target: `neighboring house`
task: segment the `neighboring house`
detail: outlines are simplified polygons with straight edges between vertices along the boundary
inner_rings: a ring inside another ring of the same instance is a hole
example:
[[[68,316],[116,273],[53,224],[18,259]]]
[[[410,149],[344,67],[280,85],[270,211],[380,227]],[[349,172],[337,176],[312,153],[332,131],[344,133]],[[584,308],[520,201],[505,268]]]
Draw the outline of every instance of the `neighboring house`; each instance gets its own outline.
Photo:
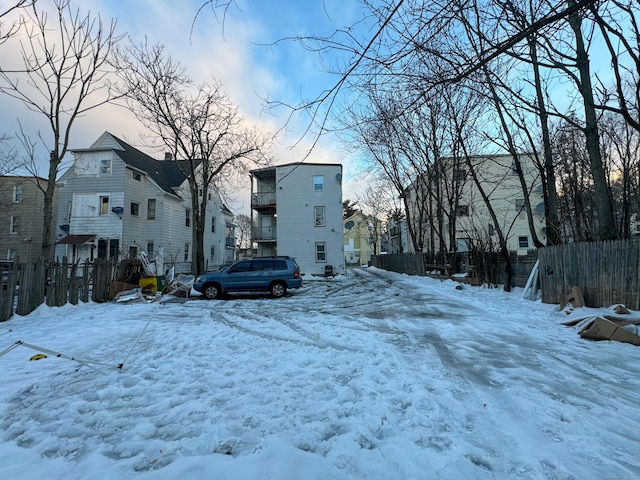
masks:
[[[250,171],[251,184],[252,230],[252,242],[256,245],[258,256],[284,255],[295,257],[303,273],[314,274],[324,274],[328,267],[335,273],[345,273],[345,263],[343,249],[342,197],[342,165],[338,164],[295,163]]]
[[[383,236],[382,243],[382,253],[394,254],[405,253],[409,252],[407,225],[406,220],[395,215],[392,215],[389,219],[386,225],[386,230]]]
[[[151,260],[160,254],[165,266],[174,265],[177,273],[190,272],[193,249],[192,230],[191,196],[187,180],[176,161],[166,154],[165,160],[156,160],[109,133],[105,132],[90,148],[73,150],[74,164],[63,174],[58,183],[57,236],[56,256],[78,261],[135,255],[144,250]],[[206,269],[211,270],[219,268],[230,261],[229,244],[235,246],[235,239],[228,240],[227,236],[236,237],[228,232],[233,228],[230,212],[223,206],[217,191],[209,191],[204,243]]]
[[[230,209],[224,204],[220,203],[223,217],[225,221],[225,249],[224,264],[229,265],[238,260],[238,249],[236,243],[236,230],[237,226],[234,222],[234,216]],[[208,268],[207,271],[211,271]]]
[[[437,207],[432,195],[436,188],[441,192],[457,191],[454,199],[446,200],[444,209],[449,209],[443,223],[445,230],[442,235],[447,251],[467,252],[471,244],[480,242],[484,245],[498,245],[498,240],[495,225],[477,187],[466,168],[460,167],[454,171],[450,168],[439,178],[450,179],[448,184],[441,183],[435,186],[432,180],[429,189],[421,189],[426,193],[420,201],[415,182],[406,192],[410,206],[416,205],[421,208],[409,208],[413,226],[422,224],[424,235],[424,252],[429,245],[439,245],[440,237],[433,239],[434,232],[437,232],[436,221],[426,214],[419,220],[414,212],[437,212]],[[507,239],[508,249],[525,255],[529,249],[534,248],[524,205],[524,195],[512,156],[508,155],[474,156],[472,162],[476,173],[496,215],[499,226]],[[520,161],[529,194],[536,235],[541,242],[546,243],[546,235],[542,186],[532,156],[522,154]],[[448,230],[452,221],[455,221],[455,231]],[[409,242],[409,251],[415,251],[413,244]]]
[[[44,195],[39,187],[46,188],[47,179],[22,176],[2,176],[0,180],[0,258],[14,259],[18,257],[20,262],[34,262],[41,257],[43,237],[43,219]]]
[[[347,265],[367,265],[373,255],[381,254],[381,241],[383,236],[382,221],[375,217],[358,212],[344,220],[344,252]]]

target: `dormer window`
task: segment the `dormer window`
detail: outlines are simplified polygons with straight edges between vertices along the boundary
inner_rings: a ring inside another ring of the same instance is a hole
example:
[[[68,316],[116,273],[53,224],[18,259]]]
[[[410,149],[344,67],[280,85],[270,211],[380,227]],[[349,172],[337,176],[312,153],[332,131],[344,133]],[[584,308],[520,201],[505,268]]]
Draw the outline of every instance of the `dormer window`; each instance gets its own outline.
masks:
[[[133,171],[132,172],[132,178],[137,181],[141,181],[142,176],[139,172]]]
[[[110,174],[111,172],[111,160],[109,159],[104,159],[100,161],[100,173],[103,174]]]

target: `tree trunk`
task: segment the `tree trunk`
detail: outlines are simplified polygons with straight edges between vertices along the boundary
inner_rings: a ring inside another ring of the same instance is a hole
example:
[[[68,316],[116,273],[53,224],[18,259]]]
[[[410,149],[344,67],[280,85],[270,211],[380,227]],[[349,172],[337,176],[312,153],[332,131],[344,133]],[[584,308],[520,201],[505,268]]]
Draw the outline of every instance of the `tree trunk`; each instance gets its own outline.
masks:
[[[561,243],[561,238],[559,226],[558,205],[555,171],[549,129],[549,118],[546,106],[543,92],[535,40],[531,35],[528,39],[533,68],[535,89],[538,106],[538,116],[540,120],[543,146],[544,163],[543,174],[543,195],[545,206],[545,221],[547,240],[547,245],[557,245]]]
[[[588,55],[585,49],[584,40],[581,30],[582,20],[581,14],[577,11],[570,15],[568,20],[576,39],[576,63],[580,76],[579,90],[583,99],[585,115],[585,123],[584,132],[586,139],[586,146],[589,156],[591,173],[594,186],[595,203],[597,207],[599,239],[604,240],[615,240],[617,236],[614,220],[613,207],[602,159],[592,85],[590,75],[590,68]],[[575,0],[568,0],[568,6],[575,7]]]

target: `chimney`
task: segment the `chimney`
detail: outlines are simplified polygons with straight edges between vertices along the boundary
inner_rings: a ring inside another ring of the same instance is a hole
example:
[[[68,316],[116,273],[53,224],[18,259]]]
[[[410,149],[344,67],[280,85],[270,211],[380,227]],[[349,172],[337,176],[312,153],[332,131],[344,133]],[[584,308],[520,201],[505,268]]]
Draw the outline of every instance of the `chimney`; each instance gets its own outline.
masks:
[[[172,156],[171,152],[165,152],[164,160],[171,160],[173,159]]]

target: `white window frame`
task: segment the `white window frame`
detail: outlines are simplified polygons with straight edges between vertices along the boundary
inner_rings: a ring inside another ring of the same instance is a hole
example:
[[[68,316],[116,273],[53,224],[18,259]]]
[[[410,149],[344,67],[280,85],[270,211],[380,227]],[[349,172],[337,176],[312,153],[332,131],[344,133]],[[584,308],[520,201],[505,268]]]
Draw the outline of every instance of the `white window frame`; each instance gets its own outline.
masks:
[[[521,249],[528,249],[530,246],[529,237],[527,236],[518,236],[518,248]]]
[[[326,263],[327,259],[326,242],[322,241],[323,242],[315,242],[315,259],[316,263]]]
[[[19,230],[20,224],[19,217],[15,216],[11,216],[10,219],[10,226],[9,233],[13,235],[19,234]]]
[[[100,162],[100,174],[111,174],[111,159],[101,159]]]
[[[155,220],[156,218],[156,214],[157,202],[155,198],[151,199],[148,199],[147,204],[147,220]],[[153,205],[153,208],[150,207]]]
[[[313,189],[315,192],[319,192],[324,191],[324,176],[322,175],[317,175],[313,177]]]
[[[189,261],[189,255],[190,245],[189,243],[185,243],[184,252],[184,261],[187,262]]]
[[[325,206],[314,206],[314,223],[315,227],[325,227],[326,225],[326,210]]]
[[[98,214],[99,216],[108,215],[109,213],[109,208],[110,200],[108,195],[100,195],[99,198]]]
[[[14,185],[14,192],[13,201],[14,203],[18,203],[22,202],[23,196],[23,185],[21,184],[18,184]]]

